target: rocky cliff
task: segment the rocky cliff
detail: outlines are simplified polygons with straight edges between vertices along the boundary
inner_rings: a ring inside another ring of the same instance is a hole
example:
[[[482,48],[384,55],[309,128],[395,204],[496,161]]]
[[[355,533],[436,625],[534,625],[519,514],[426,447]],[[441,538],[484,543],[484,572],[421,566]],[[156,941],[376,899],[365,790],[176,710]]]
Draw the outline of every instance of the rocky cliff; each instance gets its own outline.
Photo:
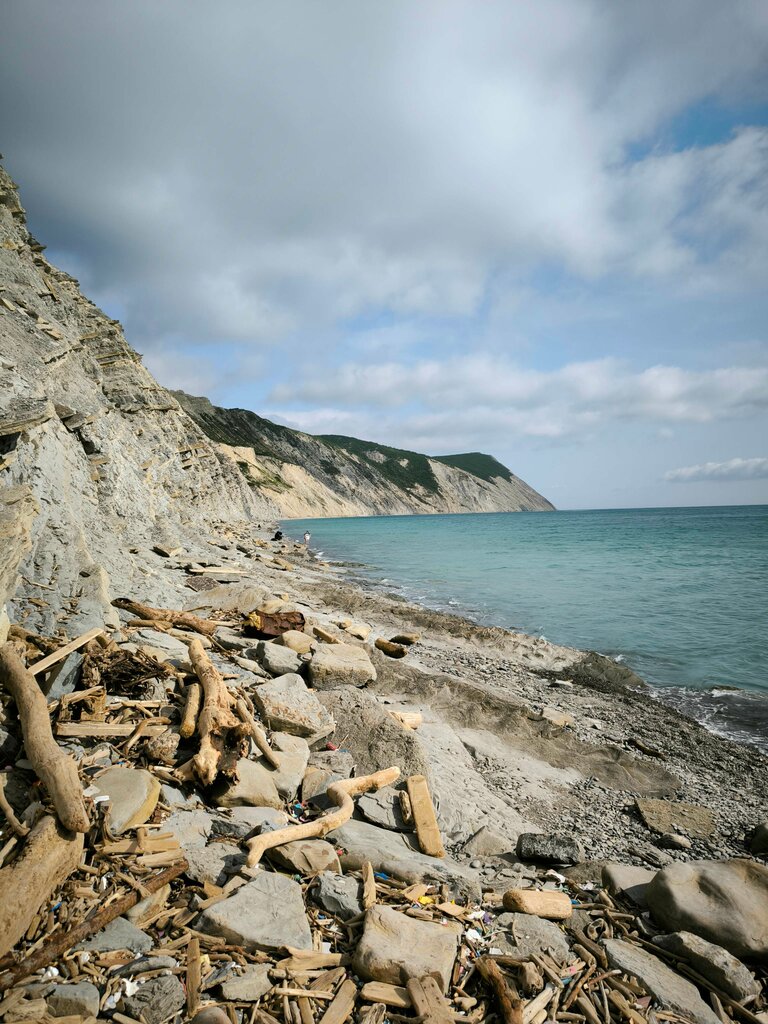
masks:
[[[295,517],[553,510],[555,506],[492,457],[478,453],[432,458],[422,454],[339,435],[312,436],[274,423],[247,410],[217,408],[207,399],[174,392],[175,397],[213,442],[240,467],[253,489],[269,497],[284,517]]]

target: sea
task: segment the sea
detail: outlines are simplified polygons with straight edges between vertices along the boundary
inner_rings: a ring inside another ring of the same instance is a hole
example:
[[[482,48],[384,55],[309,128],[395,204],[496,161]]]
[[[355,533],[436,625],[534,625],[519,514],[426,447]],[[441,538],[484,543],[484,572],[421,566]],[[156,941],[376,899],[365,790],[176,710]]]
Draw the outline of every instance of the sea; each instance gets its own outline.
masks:
[[[311,531],[310,551],[331,562],[351,581],[381,592],[393,593],[434,609],[450,611],[485,625],[495,625],[545,638],[556,643],[599,652],[626,665],[653,686],[658,697],[719,733],[768,751],[768,505],[748,506],[393,516],[292,520],[282,523],[285,534],[297,539]]]

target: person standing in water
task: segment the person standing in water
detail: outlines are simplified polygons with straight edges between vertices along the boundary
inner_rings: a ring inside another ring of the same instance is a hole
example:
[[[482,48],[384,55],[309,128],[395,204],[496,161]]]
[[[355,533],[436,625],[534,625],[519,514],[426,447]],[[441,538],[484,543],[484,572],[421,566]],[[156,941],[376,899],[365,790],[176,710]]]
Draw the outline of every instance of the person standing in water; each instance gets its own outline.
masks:
[[[305,546],[307,548],[311,537],[311,535],[309,531],[305,531],[303,538]]]

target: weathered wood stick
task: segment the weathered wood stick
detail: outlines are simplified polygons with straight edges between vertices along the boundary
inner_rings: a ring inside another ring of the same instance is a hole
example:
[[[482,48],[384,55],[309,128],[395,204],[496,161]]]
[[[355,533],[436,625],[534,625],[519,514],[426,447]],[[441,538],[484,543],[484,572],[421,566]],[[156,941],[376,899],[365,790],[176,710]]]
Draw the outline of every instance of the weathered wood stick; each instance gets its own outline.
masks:
[[[37,972],[60,958],[63,953],[104,928],[114,919],[124,914],[143,898],[139,892],[133,891],[115,901],[82,923],[68,930],[55,933],[29,957],[10,969],[0,977],[0,992],[5,991],[24,978]],[[155,892],[188,869],[188,863],[185,859],[143,882],[144,891],[150,894]],[[77,836],[77,840],[82,845],[82,838]]]
[[[5,796],[4,788],[6,779],[4,773],[0,773],[0,808],[5,816],[12,831],[18,836],[23,837],[29,834],[30,830],[28,826],[19,821]]]
[[[423,715],[419,712],[406,712],[390,711],[390,715],[401,725],[408,730],[416,730],[423,722]]]
[[[342,825],[351,818],[354,808],[353,798],[367,792],[377,790],[396,781],[400,774],[399,767],[392,767],[363,777],[340,780],[330,785],[327,790],[327,796],[339,809],[327,813],[311,822],[296,826],[290,826],[256,836],[246,842],[249,850],[247,861],[249,867],[255,866],[267,850],[295,840],[324,836]]]
[[[238,758],[247,752],[245,742],[248,731],[235,714],[236,701],[220,674],[207,655],[200,641],[194,638],[189,645],[189,653],[192,666],[202,686],[204,698],[197,725],[200,742],[198,752],[192,759],[194,773],[203,785],[211,785],[221,769],[230,774],[234,773]],[[231,767],[222,764],[222,757],[226,747],[231,754]]]
[[[27,670],[11,644],[5,644],[0,650],[0,680],[15,701],[19,715],[26,753],[38,777],[46,787],[62,825],[73,832],[88,832],[89,821],[77,768],[74,759],[63,751],[54,740],[45,697],[33,675]]]
[[[118,598],[112,601],[113,606],[130,612],[145,620],[156,620],[162,622],[169,622],[174,625],[186,628],[207,636],[213,636],[220,623],[210,620],[203,619],[189,612],[166,609],[157,609],[126,598]]]
[[[196,682],[191,682],[187,685],[186,692],[186,701],[179,733],[182,738],[189,738],[194,734],[200,709],[202,694],[202,690],[200,684]]]
[[[39,675],[66,658],[69,654],[79,649],[87,644],[93,639],[104,633],[103,627],[96,627],[78,637],[32,665],[29,670],[33,676]]]
[[[252,716],[245,703],[242,699],[237,699],[235,706],[236,712],[240,718],[247,726],[251,737],[264,757],[271,766],[277,770],[280,768],[280,758],[270,746],[266,734]]]
[[[503,905],[506,911],[529,914],[552,920],[563,920],[569,918],[572,914],[573,908],[570,898],[566,893],[554,891],[516,888],[508,890],[503,896]]]
[[[422,852],[427,855],[440,858],[444,857],[445,853],[427,780],[423,775],[413,775],[406,780],[407,791],[410,799],[412,815],[416,830],[418,842]]]
[[[440,986],[433,976],[427,975],[420,978],[411,978],[407,980],[406,987],[414,1009],[417,1015],[424,1024],[454,1024],[454,1017],[444,997]]]
[[[20,854],[12,864],[0,870],[0,956],[6,954],[26,932],[38,911],[46,902],[55,889],[78,868],[82,854],[84,842],[82,834],[64,831],[53,816],[45,815],[30,833]]]
[[[481,956],[476,962],[476,968],[485,981],[491,986],[498,1002],[505,1024],[523,1024],[523,1002],[504,976],[496,962],[488,956]]]

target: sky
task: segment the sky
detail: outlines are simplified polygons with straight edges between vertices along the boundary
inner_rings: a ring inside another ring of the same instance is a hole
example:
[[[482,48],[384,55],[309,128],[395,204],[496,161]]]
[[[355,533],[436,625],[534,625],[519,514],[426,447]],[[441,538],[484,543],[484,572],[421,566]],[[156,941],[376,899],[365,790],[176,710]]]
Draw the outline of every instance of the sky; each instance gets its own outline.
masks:
[[[768,503],[768,5],[762,0],[650,0],[626,4],[609,0],[224,0],[217,4],[195,0],[3,0],[0,40],[0,152],[21,189],[31,228],[52,261],[76,276],[86,294],[123,323],[128,338],[160,382],[315,433],[344,433],[433,455],[480,450],[494,455],[561,508]]]

